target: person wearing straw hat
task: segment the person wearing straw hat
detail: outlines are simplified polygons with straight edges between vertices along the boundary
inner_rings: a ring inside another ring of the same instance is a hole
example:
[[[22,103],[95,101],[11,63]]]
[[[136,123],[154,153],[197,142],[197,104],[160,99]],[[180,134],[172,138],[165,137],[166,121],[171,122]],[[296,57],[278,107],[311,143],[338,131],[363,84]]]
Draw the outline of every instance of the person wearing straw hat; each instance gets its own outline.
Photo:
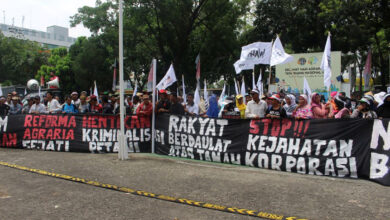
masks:
[[[11,100],[11,102],[9,114],[12,115],[21,114],[22,112],[22,107],[19,103],[19,98],[17,96],[13,96]]]

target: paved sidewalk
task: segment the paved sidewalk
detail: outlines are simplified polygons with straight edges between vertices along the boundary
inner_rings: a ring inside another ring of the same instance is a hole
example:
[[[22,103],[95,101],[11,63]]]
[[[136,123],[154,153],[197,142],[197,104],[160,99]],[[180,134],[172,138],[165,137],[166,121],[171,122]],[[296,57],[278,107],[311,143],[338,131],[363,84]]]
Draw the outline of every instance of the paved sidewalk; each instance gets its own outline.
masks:
[[[0,161],[57,173],[64,174],[149,192],[227,206],[258,210],[273,213],[312,219],[390,219],[390,188],[365,180],[359,180],[321,177],[288,173],[255,168],[187,160],[149,154],[131,154],[129,161],[119,161],[116,154],[87,154],[8,149],[1,148],[0,153]],[[0,219],[254,219],[256,218],[195,207],[128,194],[67,181],[0,166]]]

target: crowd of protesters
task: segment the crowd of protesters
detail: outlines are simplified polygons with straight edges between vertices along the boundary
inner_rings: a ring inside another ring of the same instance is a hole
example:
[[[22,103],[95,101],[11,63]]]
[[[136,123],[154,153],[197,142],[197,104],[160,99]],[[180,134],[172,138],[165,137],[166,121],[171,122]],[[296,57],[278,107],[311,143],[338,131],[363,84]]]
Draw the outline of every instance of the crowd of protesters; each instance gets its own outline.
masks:
[[[344,92],[332,92],[329,100],[325,101],[324,97],[317,93],[313,93],[310,98],[306,95],[286,94],[282,92],[273,94],[263,95],[255,88],[245,97],[241,95],[220,97],[214,94],[209,97],[206,101],[202,99],[195,104],[194,94],[186,94],[186,103],[184,103],[183,98],[174,93],[170,93],[165,90],[158,91],[158,98],[155,110],[157,114],[163,113],[218,118],[273,118],[317,119],[342,118],[390,118],[390,95],[383,92],[375,94],[371,92],[366,93],[362,98],[347,98]],[[28,98],[26,103],[22,103],[19,96],[16,92],[9,93],[7,97],[0,97],[0,116],[22,114],[119,114],[119,99],[118,95],[112,94],[102,95],[99,99],[94,95],[87,96],[87,92],[73,92],[69,95],[65,96],[63,104],[58,96],[54,96],[51,91],[47,91],[46,96],[42,98],[38,96]],[[149,93],[139,93],[131,96],[127,96],[124,103],[127,115],[133,114],[145,116],[149,116],[153,114],[152,97]]]

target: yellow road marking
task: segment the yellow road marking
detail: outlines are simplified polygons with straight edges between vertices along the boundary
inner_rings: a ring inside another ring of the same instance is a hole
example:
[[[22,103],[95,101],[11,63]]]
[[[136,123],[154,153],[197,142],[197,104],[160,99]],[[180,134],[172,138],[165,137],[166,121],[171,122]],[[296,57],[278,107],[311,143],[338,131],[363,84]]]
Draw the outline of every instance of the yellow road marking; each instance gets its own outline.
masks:
[[[7,167],[14,168],[20,170],[57,178],[79,183],[81,183],[97,187],[118,191],[128,193],[135,195],[147,197],[165,201],[173,202],[192,206],[205,208],[220,211],[237,214],[250,216],[257,217],[274,220],[309,220],[305,219],[291,216],[287,216],[271,213],[266,212],[226,206],[220,205],[197,201],[192,200],[183,198],[178,198],[165,195],[158,194],[147,192],[140,190],[136,190],[126,187],[121,187],[111,184],[107,184],[72,176],[45,171],[44,170],[34,169],[5,162],[0,161],[0,165]]]

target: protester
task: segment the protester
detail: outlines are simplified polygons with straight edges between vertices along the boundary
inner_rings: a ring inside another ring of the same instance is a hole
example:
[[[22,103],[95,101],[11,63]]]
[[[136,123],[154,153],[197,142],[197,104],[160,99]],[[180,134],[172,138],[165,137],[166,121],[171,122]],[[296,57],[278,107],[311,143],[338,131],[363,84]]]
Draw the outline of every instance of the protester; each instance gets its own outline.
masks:
[[[53,95],[51,91],[49,91],[46,93],[47,103],[47,113],[54,114],[54,113],[58,113],[62,111],[62,107],[57,100],[53,98]]]
[[[268,109],[266,113],[266,117],[269,118],[276,119],[287,118],[287,115],[285,110],[281,105],[281,99],[279,95],[277,94],[275,94],[268,98],[272,100],[272,104],[271,108]]]
[[[187,102],[186,106],[185,111],[187,114],[188,115],[194,116],[199,114],[199,108],[197,104],[195,103],[194,102],[194,95],[192,94],[188,94],[187,97]]]
[[[78,97],[78,93],[75,91],[71,93],[71,102],[78,110],[80,103],[80,99]]]
[[[65,102],[62,108],[62,113],[66,113],[71,114],[78,113],[78,110],[76,106],[72,102],[72,98],[70,96],[66,96],[65,98]]]
[[[11,102],[12,97],[12,93],[8,93],[7,96],[5,103],[6,104],[9,106],[11,105],[12,101]]]
[[[90,104],[86,102],[87,97],[83,95],[81,96],[80,97],[80,103],[78,108],[78,112],[83,114],[85,113],[89,113],[90,111]]]
[[[176,93],[172,93],[170,97],[170,106],[169,113],[177,115],[184,115],[185,113],[184,107],[183,106],[178,100],[177,95]]]
[[[90,103],[89,101],[90,107],[90,112],[93,113],[102,113],[102,107],[97,101],[97,97],[95,95],[91,95],[90,98]]]
[[[385,95],[383,99],[383,103],[379,106],[377,110],[377,114],[379,118],[390,118],[390,94],[386,94],[388,95]]]
[[[0,116],[4,116],[8,115],[10,109],[9,105],[6,104],[6,98],[3,96],[1,96],[0,99]]]
[[[153,106],[151,102],[148,94],[144,94],[142,97],[142,101],[143,100],[141,104],[139,104],[136,110],[136,114],[142,116],[146,116],[148,117],[152,115],[153,111]]]
[[[113,107],[108,101],[108,97],[105,95],[103,95],[101,99],[102,99],[102,113],[105,114],[113,114]]]
[[[285,96],[285,100],[286,104],[285,103],[283,107],[285,110],[288,118],[291,118],[293,113],[297,106],[295,99],[296,99],[294,95],[290,94],[289,94]]]
[[[296,119],[309,119],[313,117],[310,104],[309,106],[308,103],[308,99],[306,95],[303,94],[299,96],[298,100],[298,104],[296,108],[293,112],[292,117]]]
[[[329,113],[329,103],[328,103],[325,105],[321,103],[321,97],[318,93],[314,93],[312,94],[311,103],[311,108],[313,116],[313,118],[327,118]]]
[[[165,90],[160,90],[159,93],[160,99],[157,104],[156,107],[156,108],[157,113],[168,113],[170,109],[171,104],[169,100],[168,99],[167,91]]]
[[[27,104],[23,106],[22,110],[22,114],[29,114],[31,108],[34,103],[34,101],[33,97],[30,97],[29,99],[28,97]]]
[[[245,100],[246,104],[252,100],[252,96],[251,98],[250,94],[246,94],[245,96]]]
[[[21,114],[22,112],[22,107],[20,103],[19,105],[19,98],[17,96],[13,96],[11,100],[11,103],[9,113],[11,115]]]
[[[334,116],[334,118],[338,119],[339,118],[349,118],[351,113],[350,114],[350,110],[346,107],[346,102],[345,102],[338,96],[337,95],[334,99],[334,102],[336,106],[339,110]]]
[[[240,118],[243,119],[245,118],[246,105],[245,105],[243,100],[243,96],[239,94],[239,95],[236,96],[236,108],[237,106],[239,113],[240,111]]]
[[[371,110],[372,107],[370,107],[371,103],[369,99],[366,98],[362,98],[359,102],[359,103],[358,107],[354,110],[351,116],[351,118],[377,118],[377,113],[376,115],[375,111]]]
[[[211,118],[218,118],[219,109],[218,104],[217,97],[214,93],[209,99],[209,105],[208,109],[206,113],[207,116]]]
[[[136,112],[138,108],[141,103],[140,96],[137,95],[133,97],[132,106],[132,114],[136,114]]]
[[[40,98],[39,96],[35,96],[34,99],[34,103],[31,107],[29,113],[32,114],[41,114],[46,112],[46,108],[45,105],[40,102]]]
[[[115,110],[113,111],[115,115],[119,115],[120,113],[120,97],[116,97],[116,101],[114,106],[117,106],[113,109]]]
[[[264,100],[260,100],[259,97],[259,90],[255,89],[254,88],[251,92],[252,100],[247,104],[245,112],[245,117],[248,118],[262,118],[264,117],[268,107],[266,102]]]

